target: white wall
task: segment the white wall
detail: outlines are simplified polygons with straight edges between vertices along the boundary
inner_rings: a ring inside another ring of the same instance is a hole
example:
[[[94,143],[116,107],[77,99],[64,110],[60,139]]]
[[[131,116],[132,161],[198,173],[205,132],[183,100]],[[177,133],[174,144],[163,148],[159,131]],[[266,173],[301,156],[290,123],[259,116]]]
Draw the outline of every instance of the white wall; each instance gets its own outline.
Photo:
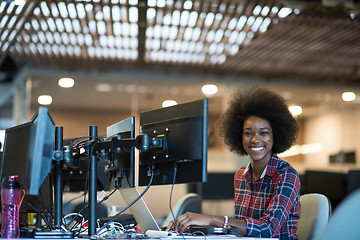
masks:
[[[360,108],[353,108],[351,109],[343,109],[314,117],[305,121],[304,128],[304,144],[318,143],[322,143],[322,150],[321,152],[305,155],[305,169],[311,169],[338,170],[347,171],[348,169],[359,168],[360,166],[360,144],[359,140],[360,132],[360,126],[359,122],[360,116]],[[341,151],[356,151],[356,164],[338,165],[329,163],[329,156],[337,153]]]

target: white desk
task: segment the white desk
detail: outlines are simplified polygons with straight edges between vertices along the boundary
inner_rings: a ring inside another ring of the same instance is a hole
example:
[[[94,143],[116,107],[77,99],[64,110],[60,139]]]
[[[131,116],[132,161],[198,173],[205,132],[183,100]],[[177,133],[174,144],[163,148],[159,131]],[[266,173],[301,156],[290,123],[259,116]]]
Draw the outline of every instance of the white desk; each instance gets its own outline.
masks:
[[[160,239],[163,240],[173,240],[171,239],[178,240],[201,240],[220,240],[259,240],[259,238],[247,237],[238,237],[234,235],[207,235],[205,236],[178,236],[163,238]],[[274,240],[278,238],[262,238],[260,239],[269,240]]]
[[[162,238],[144,238],[144,240],[173,240],[171,239],[178,240],[220,240],[258,240],[261,238],[242,237],[238,237],[230,235],[218,235],[210,236],[212,235],[208,235],[206,236],[181,236]],[[18,238],[12,240],[20,240],[18,239],[25,240],[32,240],[36,239],[47,240],[54,240],[54,238]],[[277,238],[262,238],[260,239],[269,240],[274,240]],[[118,238],[103,238],[105,239],[114,240],[118,240]],[[137,238],[132,238],[128,240],[141,240],[141,238],[135,239]],[[68,238],[55,238],[58,239],[70,239]],[[83,239],[81,238],[73,238],[76,239]],[[82,238],[85,239],[89,239],[87,238]],[[0,239],[4,239],[2,238],[0,238]]]

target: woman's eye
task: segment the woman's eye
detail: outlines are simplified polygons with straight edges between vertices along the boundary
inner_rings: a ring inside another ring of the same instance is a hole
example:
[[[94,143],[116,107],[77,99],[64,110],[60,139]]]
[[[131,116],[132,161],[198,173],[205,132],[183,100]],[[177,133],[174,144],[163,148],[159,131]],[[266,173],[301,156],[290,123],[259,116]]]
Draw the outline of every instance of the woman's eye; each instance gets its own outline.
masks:
[[[269,134],[269,132],[261,132],[261,135],[264,136]]]
[[[252,135],[251,132],[244,132],[244,135],[247,136],[251,136]]]

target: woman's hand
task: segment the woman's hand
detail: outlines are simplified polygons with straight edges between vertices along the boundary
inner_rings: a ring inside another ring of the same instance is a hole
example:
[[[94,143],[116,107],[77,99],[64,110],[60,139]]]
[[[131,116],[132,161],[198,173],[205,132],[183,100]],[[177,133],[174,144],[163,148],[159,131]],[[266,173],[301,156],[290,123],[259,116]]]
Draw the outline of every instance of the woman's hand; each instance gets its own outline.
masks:
[[[188,212],[187,212],[176,219],[176,224],[174,220],[170,222],[166,229],[166,231],[177,231],[184,232],[187,228],[188,230],[191,226],[210,227],[223,227],[224,225],[224,217],[219,217],[207,215]],[[239,229],[239,230],[243,236],[246,236],[247,232],[247,224],[246,220],[243,220],[229,219],[228,223],[228,227],[229,226]]]
[[[185,230],[190,228],[190,226],[208,226],[212,225],[213,219],[215,217],[202,214],[187,212],[176,219],[176,224],[174,220],[170,222],[166,229],[168,231],[179,231],[184,232]]]

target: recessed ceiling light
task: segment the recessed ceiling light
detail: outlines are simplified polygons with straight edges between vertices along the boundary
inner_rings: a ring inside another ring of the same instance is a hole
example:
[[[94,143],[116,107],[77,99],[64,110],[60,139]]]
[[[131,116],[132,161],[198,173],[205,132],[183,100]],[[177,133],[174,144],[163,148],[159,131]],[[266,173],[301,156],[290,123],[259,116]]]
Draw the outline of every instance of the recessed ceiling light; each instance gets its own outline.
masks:
[[[14,4],[18,6],[22,5],[27,1],[23,0],[15,0],[14,3]]]
[[[61,87],[66,88],[70,88],[74,86],[74,80],[71,78],[61,78],[60,80],[59,78],[58,85]]]
[[[342,97],[343,101],[354,101],[356,97],[356,94],[353,92],[344,92],[343,94],[342,92]]]
[[[142,85],[140,85],[140,87],[139,85],[137,89],[138,93],[143,94],[147,92],[148,90],[146,86]]]
[[[293,116],[297,116],[301,114],[302,114],[302,108],[301,106],[297,106],[293,105],[294,106],[289,106],[289,110]]]
[[[165,100],[164,102],[163,100],[162,107],[167,107],[177,105],[177,102],[174,100]]]
[[[52,97],[49,95],[40,95],[38,98],[38,103],[42,105],[50,105],[52,102]]]
[[[132,84],[129,84],[125,86],[125,91],[128,93],[134,93],[136,90],[136,85]]]
[[[216,85],[212,84],[207,84],[203,86],[202,85],[202,90],[203,94],[208,95],[213,95],[217,93],[218,91],[218,87]]]
[[[98,84],[97,84],[95,88],[96,88],[96,91],[101,92],[110,92],[112,90],[112,86],[110,84],[104,83],[100,83]]]

